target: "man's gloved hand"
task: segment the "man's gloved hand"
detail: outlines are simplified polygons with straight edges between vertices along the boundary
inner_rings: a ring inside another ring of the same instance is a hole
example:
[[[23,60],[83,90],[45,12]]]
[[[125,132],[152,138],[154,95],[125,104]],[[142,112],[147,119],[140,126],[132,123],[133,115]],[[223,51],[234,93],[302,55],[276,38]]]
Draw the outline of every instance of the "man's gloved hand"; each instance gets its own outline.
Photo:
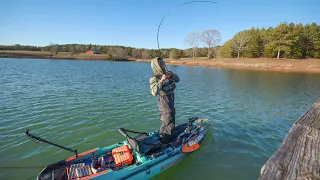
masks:
[[[168,77],[172,77],[173,74],[172,71],[168,71],[167,74]]]
[[[161,80],[166,80],[167,79],[167,75],[163,74]]]

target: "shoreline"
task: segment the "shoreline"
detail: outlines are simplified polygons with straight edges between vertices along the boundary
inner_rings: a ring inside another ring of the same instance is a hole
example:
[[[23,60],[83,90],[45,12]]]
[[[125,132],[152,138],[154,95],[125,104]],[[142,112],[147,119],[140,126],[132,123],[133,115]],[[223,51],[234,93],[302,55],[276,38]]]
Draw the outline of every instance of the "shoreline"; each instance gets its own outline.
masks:
[[[184,61],[182,63],[174,61],[169,61],[168,65],[169,64],[176,65],[197,66],[212,67],[216,68],[233,69],[263,71],[269,71],[284,72],[288,73],[292,72],[301,73],[313,73],[320,74],[320,60],[299,60],[287,59],[283,60],[279,59],[268,60],[256,58],[252,59],[236,59],[232,60],[228,59],[218,59],[211,62],[199,61],[201,62],[188,62]]]
[[[105,55],[101,54],[94,54],[96,55],[86,54],[82,53],[77,55],[72,56],[68,53],[60,53],[57,55],[51,56],[48,52],[34,51],[0,51],[0,58],[11,58],[24,59],[40,59],[57,60],[61,59],[70,60],[93,60],[112,61],[133,61],[135,60],[127,59],[118,59],[116,60],[112,59],[108,59]]]
[[[221,58],[207,59],[198,57],[193,59],[191,58],[184,58],[176,60],[165,58],[164,60],[167,64],[171,65],[188,66],[194,66],[209,67],[229,69],[258,70],[259,71],[267,71],[288,72],[313,73],[320,74],[320,59],[286,59],[264,58]],[[91,60],[114,61],[144,62],[149,62],[152,60],[138,59],[134,58],[120,59],[115,60],[113,59],[107,59],[105,55],[101,54],[89,55],[82,53],[71,57],[69,53],[60,53],[57,55],[51,57],[47,52],[29,51],[0,51],[0,58],[15,58],[38,59],[47,59],[56,60],[60,59],[73,60]]]
[[[175,60],[169,59],[164,59],[166,63],[171,65],[190,66],[195,66],[208,67],[228,69],[250,70],[261,71],[285,72],[288,73],[292,72],[307,73],[313,73],[320,74],[320,59],[301,59],[303,60],[295,59],[283,59],[261,58],[223,58],[209,59],[197,58],[193,59],[188,58],[186,59]],[[136,60],[142,62],[150,62],[150,60]]]

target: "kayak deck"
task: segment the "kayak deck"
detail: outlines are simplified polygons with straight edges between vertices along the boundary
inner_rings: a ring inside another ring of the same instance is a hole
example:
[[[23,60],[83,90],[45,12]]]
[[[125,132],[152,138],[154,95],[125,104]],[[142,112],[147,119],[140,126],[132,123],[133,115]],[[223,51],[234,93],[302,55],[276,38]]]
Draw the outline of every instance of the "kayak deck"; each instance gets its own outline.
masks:
[[[58,162],[45,167],[40,173],[37,178],[42,180],[49,179],[65,180],[74,179],[82,180],[89,179],[120,179],[132,177],[144,177],[145,173],[154,175],[173,165],[183,157],[190,153],[181,153],[182,145],[182,141],[179,141],[188,125],[187,122],[176,127],[173,141],[167,144],[159,144],[159,138],[157,132],[148,133],[144,136],[137,136],[137,140],[135,145],[126,137],[128,139],[115,144],[101,148],[96,148]],[[201,143],[206,135],[206,131],[202,127],[198,132],[194,134],[194,139]],[[150,168],[152,167],[157,170],[150,174]],[[194,133],[197,130],[196,126],[193,126]],[[144,139],[139,139],[139,137],[144,137]],[[152,140],[157,143],[152,144]],[[186,136],[190,134],[185,134]]]

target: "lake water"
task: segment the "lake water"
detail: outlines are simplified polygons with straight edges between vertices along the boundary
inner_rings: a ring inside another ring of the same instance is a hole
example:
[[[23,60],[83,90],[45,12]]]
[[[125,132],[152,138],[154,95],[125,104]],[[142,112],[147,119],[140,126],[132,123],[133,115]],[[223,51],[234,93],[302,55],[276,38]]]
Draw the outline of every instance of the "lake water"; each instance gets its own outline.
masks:
[[[159,114],[156,102],[156,97],[151,96],[149,89],[149,78],[152,73],[150,63],[130,62],[55,60],[0,59],[0,179],[21,180],[34,179],[44,166],[74,154],[43,143],[36,143],[25,137],[25,129],[29,128],[31,133],[53,142],[76,149],[81,152],[97,147],[103,147],[120,141],[125,138],[117,131],[121,127],[139,131],[151,131],[160,128]],[[295,121],[301,117],[320,96],[320,74],[313,74],[270,72],[179,66],[168,66],[169,69],[180,76],[181,82],[177,84],[176,95],[177,123],[185,122],[188,117],[197,115],[202,118],[214,120],[215,124],[200,149],[180,163],[159,175],[153,179],[190,179],[243,180],[258,179],[263,165],[279,146]]]

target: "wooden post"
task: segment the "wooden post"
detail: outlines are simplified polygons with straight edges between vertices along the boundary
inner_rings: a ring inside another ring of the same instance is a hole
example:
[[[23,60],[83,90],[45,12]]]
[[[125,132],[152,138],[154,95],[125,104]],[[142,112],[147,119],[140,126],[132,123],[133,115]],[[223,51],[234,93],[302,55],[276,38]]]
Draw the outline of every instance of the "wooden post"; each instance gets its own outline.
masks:
[[[294,124],[282,143],[277,151],[273,154],[262,168],[261,171],[260,180],[285,180],[308,179],[320,179],[320,99],[314,103],[310,109]]]

